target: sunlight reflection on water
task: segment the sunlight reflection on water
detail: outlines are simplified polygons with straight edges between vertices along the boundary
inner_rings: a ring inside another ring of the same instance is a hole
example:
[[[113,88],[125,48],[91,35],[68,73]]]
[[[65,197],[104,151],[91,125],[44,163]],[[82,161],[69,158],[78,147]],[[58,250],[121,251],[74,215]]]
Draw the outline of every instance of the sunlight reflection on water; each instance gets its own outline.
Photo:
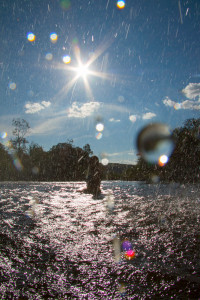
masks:
[[[163,293],[170,298],[178,295],[188,298],[200,295],[199,284],[200,257],[199,250],[200,214],[199,189],[198,185],[158,184],[145,184],[141,182],[107,182],[102,183],[103,198],[95,201],[91,195],[81,194],[78,190],[85,188],[85,183],[81,182],[53,183],[1,183],[0,221],[2,230],[1,237],[1,255],[2,275],[1,288],[4,293],[12,292],[14,296],[25,296],[32,300],[31,291],[38,297],[67,297],[83,299],[87,296],[91,299],[119,299],[124,292],[128,298],[133,297],[144,299],[149,296],[162,298]],[[126,251],[132,251],[130,258],[126,256]]]

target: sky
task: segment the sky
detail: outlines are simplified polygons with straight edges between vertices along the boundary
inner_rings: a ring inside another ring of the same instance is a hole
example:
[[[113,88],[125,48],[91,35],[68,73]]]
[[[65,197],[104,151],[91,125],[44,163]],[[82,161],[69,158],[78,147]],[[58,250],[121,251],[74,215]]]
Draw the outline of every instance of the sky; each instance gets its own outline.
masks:
[[[105,158],[110,162],[136,164],[137,158],[136,139],[142,128],[148,124],[156,122],[167,124],[171,129],[182,126],[187,118],[200,118],[200,0],[127,0],[121,5],[115,0],[45,0],[41,1],[37,0],[1,0],[0,5],[0,37],[1,41],[0,54],[0,121],[1,143],[12,138],[12,120],[18,118],[24,119],[31,125],[27,137],[29,141],[41,145],[46,152],[54,145],[73,139],[74,146],[82,147],[88,143],[92,150],[100,159]]]

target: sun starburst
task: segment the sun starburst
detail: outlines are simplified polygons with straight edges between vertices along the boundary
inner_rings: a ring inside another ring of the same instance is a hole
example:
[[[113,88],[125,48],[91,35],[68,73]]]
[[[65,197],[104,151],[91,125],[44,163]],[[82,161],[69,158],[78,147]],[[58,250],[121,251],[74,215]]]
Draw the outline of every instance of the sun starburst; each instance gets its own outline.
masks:
[[[63,63],[65,64],[58,63],[53,67],[56,69],[62,69],[68,73],[75,74],[71,79],[72,80],[67,80],[67,82],[59,92],[55,95],[53,99],[57,101],[65,98],[68,93],[72,88],[72,94],[76,87],[76,85],[79,80],[83,80],[86,92],[89,98],[92,99],[94,98],[90,86],[89,81],[89,77],[98,77],[102,79],[111,80],[113,79],[113,74],[109,74],[102,71],[99,72],[92,68],[92,64],[101,56],[112,43],[112,39],[109,39],[105,42],[99,47],[97,49],[90,57],[88,61],[84,63],[81,58],[80,48],[76,44],[74,47],[74,53],[75,61],[69,55],[63,56]]]

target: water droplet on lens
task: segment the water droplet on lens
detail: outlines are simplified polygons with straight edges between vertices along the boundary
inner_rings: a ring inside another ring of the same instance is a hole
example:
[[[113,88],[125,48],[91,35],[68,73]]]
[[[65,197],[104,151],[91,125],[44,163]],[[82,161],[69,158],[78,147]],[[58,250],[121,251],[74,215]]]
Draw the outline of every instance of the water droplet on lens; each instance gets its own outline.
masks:
[[[139,153],[147,162],[152,163],[156,163],[162,166],[166,164],[173,151],[174,147],[174,142],[170,131],[168,126],[164,124],[159,123],[155,123],[149,125],[142,129],[142,130],[139,134],[137,140],[137,146]]]

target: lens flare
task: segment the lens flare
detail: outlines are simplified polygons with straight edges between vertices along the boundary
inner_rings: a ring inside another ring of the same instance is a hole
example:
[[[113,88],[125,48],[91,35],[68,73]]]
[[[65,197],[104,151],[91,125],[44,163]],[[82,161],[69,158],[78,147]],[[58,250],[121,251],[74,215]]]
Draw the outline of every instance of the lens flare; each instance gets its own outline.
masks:
[[[27,39],[31,42],[35,41],[36,37],[32,32],[29,32],[27,35]]]
[[[49,61],[51,61],[53,59],[53,55],[51,53],[47,53],[45,56],[45,59]]]
[[[134,249],[133,248],[132,243],[128,240],[127,239],[122,243],[122,247],[123,251],[126,251]]]
[[[50,35],[50,39],[52,43],[56,43],[58,38],[58,35],[55,33],[51,33]]]
[[[138,118],[134,115],[130,115],[129,118],[129,120],[133,123],[135,123],[137,119]]]
[[[7,137],[7,132],[2,132],[1,134],[1,138],[4,139]]]
[[[113,213],[114,212],[115,202],[114,196],[109,192],[107,196],[106,197],[106,206],[109,213]]]
[[[120,240],[118,236],[116,236],[113,238],[113,242],[114,258],[116,263],[119,263],[121,259],[121,253],[120,244]]]
[[[161,155],[159,159],[159,163],[158,161],[159,166],[163,166],[168,162],[168,158],[167,155]]]
[[[119,292],[121,296],[122,297],[126,296],[126,287],[125,283],[119,283]]]
[[[96,134],[96,139],[99,140],[102,138],[102,133],[100,132]]]
[[[96,126],[96,130],[100,132],[104,130],[104,125],[102,123],[98,123]]]
[[[16,88],[16,83],[12,82],[10,84],[9,82],[9,87],[11,90],[15,90]]]
[[[63,56],[63,61],[65,64],[69,64],[71,61],[71,57],[67,55],[65,56]]]
[[[13,161],[14,165],[18,171],[22,171],[23,167],[23,166],[20,160],[18,159],[20,158],[15,158]]]
[[[177,103],[174,105],[174,109],[177,110],[181,109],[182,108],[181,103]]]
[[[61,8],[64,10],[68,10],[71,6],[71,4],[69,0],[61,0],[60,3]]]
[[[36,175],[39,173],[39,168],[35,166],[32,168],[32,172],[35,176]]]
[[[133,260],[131,259],[135,258],[135,251],[133,250],[129,250],[125,252],[125,258],[128,260]]]
[[[101,162],[104,166],[108,165],[109,161],[107,158],[103,158],[101,161]]]
[[[117,8],[120,9],[124,9],[125,7],[125,1],[121,0],[119,1],[117,1]]]

